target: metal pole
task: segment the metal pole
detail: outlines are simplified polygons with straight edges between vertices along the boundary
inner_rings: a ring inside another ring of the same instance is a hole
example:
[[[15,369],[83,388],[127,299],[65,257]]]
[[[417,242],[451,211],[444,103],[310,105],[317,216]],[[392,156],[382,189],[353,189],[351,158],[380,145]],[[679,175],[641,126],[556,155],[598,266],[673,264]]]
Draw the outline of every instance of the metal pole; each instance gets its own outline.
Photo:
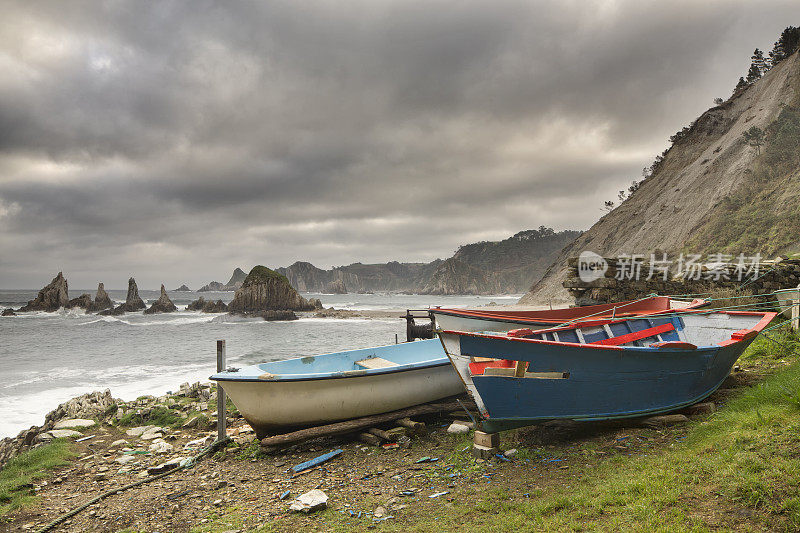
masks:
[[[227,438],[226,425],[226,396],[224,391],[219,382],[217,382],[217,412],[218,420],[217,424],[218,436],[218,442]],[[217,372],[223,372],[226,368],[226,340],[217,340]]]

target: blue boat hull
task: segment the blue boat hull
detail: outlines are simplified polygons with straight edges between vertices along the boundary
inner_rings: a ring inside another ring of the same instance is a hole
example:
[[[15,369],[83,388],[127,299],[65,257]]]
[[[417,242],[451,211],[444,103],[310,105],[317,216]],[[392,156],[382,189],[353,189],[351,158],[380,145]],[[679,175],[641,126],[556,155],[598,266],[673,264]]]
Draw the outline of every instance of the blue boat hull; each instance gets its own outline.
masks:
[[[649,346],[597,346],[566,342],[525,341],[502,335],[458,332],[439,332],[444,348],[479,407],[485,419],[482,423],[484,431],[499,431],[555,419],[590,421],[637,417],[668,412],[696,403],[714,392],[722,383],[739,357],[752,342],[755,336],[687,349],[679,347],[686,343],[672,341],[677,347],[656,348]],[[528,363],[522,374],[514,375],[512,367],[499,374],[469,370],[469,364],[482,358]]]

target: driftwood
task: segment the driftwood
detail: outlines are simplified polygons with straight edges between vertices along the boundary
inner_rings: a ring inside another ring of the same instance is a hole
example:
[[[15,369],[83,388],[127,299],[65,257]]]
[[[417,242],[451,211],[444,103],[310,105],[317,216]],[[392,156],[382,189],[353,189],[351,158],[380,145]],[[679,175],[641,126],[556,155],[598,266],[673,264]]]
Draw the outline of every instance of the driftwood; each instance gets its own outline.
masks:
[[[362,442],[376,446],[380,446],[382,442],[380,438],[372,434],[368,433],[362,433],[364,432],[358,434],[358,439]]]
[[[426,428],[425,423],[421,422],[414,421],[408,418],[397,419],[396,423],[403,427],[410,429],[414,434],[418,435],[422,435],[426,434]]]
[[[261,441],[261,445],[266,448],[287,445],[314,438],[352,433],[381,424],[395,421],[402,418],[453,411],[460,408],[459,402],[453,401],[425,404],[387,413],[379,414],[300,430],[285,434],[265,437]]]
[[[367,432],[382,439],[386,441],[392,442],[396,441],[397,437],[398,436],[387,433],[387,432],[377,428],[369,428]]]

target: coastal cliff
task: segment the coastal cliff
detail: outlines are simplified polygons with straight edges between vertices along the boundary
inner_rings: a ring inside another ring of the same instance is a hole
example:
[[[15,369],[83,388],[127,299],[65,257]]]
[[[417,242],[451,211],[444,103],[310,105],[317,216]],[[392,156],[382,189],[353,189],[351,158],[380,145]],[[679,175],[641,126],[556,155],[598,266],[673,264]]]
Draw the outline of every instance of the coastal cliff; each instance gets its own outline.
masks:
[[[629,197],[558,254],[540,282],[534,284],[519,303],[524,304],[571,300],[563,284],[568,278],[567,260],[585,251],[592,251],[604,257],[665,252],[674,257],[682,253],[725,254],[768,257],[800,250],[797,228],[800,223],[797,200],[800,195],[800,149],[800,55],[796,52],[774,66],[759,79],[736,89],[728,100],[706,111],[691,124],[672,137],[673,143],[654,163],[652,172]],[[754,129],[763,135],[762,146],[749,145],[744,134]]]
[[[497,275],[470,265],[454,257],[442,263],[436,270],[426,286],[420,292],[421,294],[444,295],[469,294],[495,294],[500,292],[500,286],[498,282]]]

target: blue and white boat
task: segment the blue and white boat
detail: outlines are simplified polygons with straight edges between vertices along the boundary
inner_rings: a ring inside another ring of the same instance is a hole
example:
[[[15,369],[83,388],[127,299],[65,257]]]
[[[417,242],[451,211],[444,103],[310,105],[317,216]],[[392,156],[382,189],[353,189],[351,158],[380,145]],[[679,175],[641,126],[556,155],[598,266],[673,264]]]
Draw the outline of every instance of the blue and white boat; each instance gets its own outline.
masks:
[[[484,418],[482,424],[485,431],[499,431],[552,419],[599,420],[642,416],[672,411],[704,399],[720,386],[738,358],[759,333],[777,314],[772,312],[696,311],[609,321],[602,324],[586,325],[582,324],[546,329],[520,329],[500,333],[438,330],[442,345]]]
[[[245,367],[235,371],[220,372],[209,378],[218,382],[260,438],[282,427],[315,425],[393,411],[463,393],[464,387],[445,354],[438,339],[419,341],[270,362]]]

